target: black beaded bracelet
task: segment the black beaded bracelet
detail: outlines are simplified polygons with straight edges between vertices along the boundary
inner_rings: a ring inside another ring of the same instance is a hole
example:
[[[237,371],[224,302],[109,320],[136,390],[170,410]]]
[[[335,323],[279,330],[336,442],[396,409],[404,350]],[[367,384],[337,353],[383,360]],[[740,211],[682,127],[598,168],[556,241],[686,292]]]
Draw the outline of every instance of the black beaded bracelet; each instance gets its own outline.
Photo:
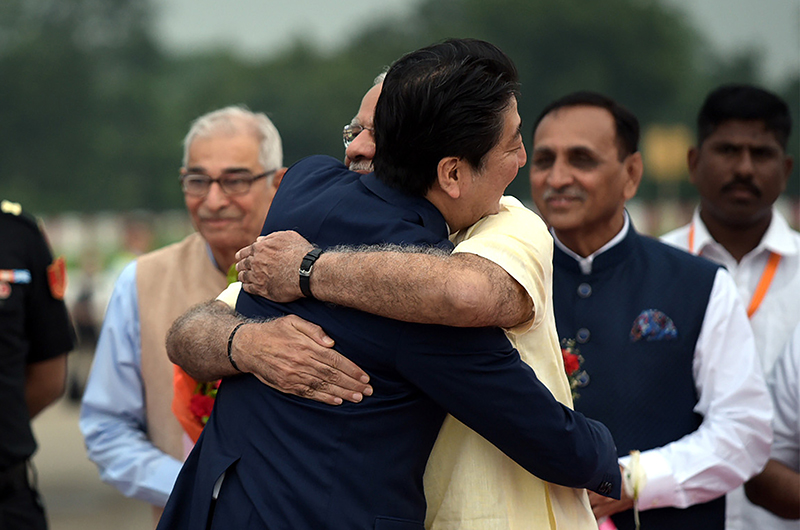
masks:
[[[227,344],[227,356],[230,363],[237,371],[242,372],[234,360],[232,356],[232,345],[234,337],[237,332],[243,325],[247,324],[247,322],[241,322],[234,327],[229,336]]]

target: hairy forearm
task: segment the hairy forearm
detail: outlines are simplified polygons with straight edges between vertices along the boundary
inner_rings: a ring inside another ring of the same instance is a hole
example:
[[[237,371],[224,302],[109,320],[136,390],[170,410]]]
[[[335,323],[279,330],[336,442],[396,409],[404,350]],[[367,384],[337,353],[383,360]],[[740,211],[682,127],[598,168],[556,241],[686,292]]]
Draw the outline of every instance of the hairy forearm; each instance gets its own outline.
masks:
[[[776,460],[769,460],[764,470],[745,485],[745,491],[750,501],[772,512],[780,517],[788,519],[800,519],[800,474]]]
[[[394,250],[376,252],[371,247],[369,252],[357,251],[340,251],[324,253],[317,262],[311,278],[311,289],[315,298],[387,317],[412,322],[441,324],[462,327],[497,326],[509,328],[530,319],[533,311],[532,302],[522,286],[498,265],[477,255],[465,253],[447,254],[440,252],[423,252],[418,249]]]
[[[197,381],[210,381],[242,373],[233,366],[228,358],[228,338],[239,323],[248,324],[240,327],[231,343],[231,355],[240,370],[254,375],[265,384],[279,391],[335,405],[345,401],[358,402],[373,392],[367,374],[357,366],[334,350],[334,342],[321,328],[294,315],[268,320],[256,320],[244,318],[223,302],[215,301],[198,305],[177,319],[173,324],[167,336],[167,349],[170,359]]]
[[[238,373],[227,359],[227,340],[231,331],[237,324],[247,320],[223,302],[213,301],[196,306],[174,321],[167,335],[166,345],[170,360],[181,368],[197,381],[211,381]]]
[[[321,300],[404,321],[440,324],[463,327],[497,326],[509,328],[533,318],[533,303],[524,288],[500,266],[475,254],[465,253],[449,254],[441,250],[386,245],[357,248],[336,248],[327,250],[314,264],[310,280],[312,295]],[[239,277],[245,291],[278,302],[290,302],[302,296],[299,284],[298,269],[304,256],[314,247],[294,231],[281,231],[260,238],[237,253]]]

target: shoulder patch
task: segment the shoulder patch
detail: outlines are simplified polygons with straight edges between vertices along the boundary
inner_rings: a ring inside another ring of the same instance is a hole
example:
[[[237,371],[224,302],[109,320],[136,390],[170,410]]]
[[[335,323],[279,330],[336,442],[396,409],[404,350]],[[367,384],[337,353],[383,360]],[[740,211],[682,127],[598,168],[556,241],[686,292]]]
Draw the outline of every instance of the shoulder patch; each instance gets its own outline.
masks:
[[[59,257],[54,260],[52,264],[47,267],[47,274],[50,291],[53,298],[57,300],[63,300],[66,290],[67,283],[66,266],[65,260],[63,257]]]

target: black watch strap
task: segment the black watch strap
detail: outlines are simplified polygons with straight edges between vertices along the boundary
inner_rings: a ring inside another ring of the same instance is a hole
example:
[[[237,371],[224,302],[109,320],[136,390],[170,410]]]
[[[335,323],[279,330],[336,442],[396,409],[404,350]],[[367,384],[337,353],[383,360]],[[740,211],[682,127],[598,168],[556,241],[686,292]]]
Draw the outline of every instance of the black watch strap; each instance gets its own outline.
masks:
[[[311,292],[310,285],[310,278],[314,264],[323,251],[321,248],[315,247],[304,256],[299,269],[299,283],[300,289],[304,296],[308,298],[314,298]]]

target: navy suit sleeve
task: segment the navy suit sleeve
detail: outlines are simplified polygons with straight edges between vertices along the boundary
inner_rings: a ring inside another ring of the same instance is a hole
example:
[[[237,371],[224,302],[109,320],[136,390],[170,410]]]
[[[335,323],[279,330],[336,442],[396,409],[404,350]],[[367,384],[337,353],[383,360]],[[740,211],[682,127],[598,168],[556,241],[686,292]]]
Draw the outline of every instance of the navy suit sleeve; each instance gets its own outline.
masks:
[[[410,333],[397,356],[397,366],[401,373],[455,417],[480,434],[531,473],[546,481],[570,487],[585,488],[616,499],[620,497],[621,480],[615,444],[609,431],[602,423],[589,419],[558,402],[521,359],[500,330],[437,327],[436,333],[426,334]]]

